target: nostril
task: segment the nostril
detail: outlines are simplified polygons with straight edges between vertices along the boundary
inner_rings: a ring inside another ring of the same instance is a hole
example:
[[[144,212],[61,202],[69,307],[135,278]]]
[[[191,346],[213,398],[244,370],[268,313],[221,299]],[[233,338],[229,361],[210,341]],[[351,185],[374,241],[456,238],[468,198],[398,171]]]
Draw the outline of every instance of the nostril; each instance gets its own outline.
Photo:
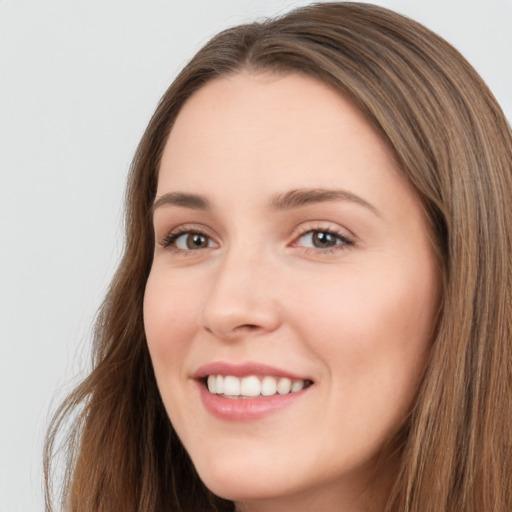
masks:
[[[280,325],[280,317],[278,310],[272,302],[261,302],[252,303],[239,301],[235,301],[231,303],[224,303],[218,296],[216,300],[210,300],[205,306],[199,319],[200,325],[204,331],[211,335],[227,340],[236,338],[241,336],[273,331]]]
[[[243,325],[236,326],[233,330],[232,328],[232,333],[241,332],[252,332],[260,328],[259,327],[259,326],[255,324],[241,324]],[[215,334],[215,330],[205,325],[204,329],[210,334]]]
[[[248,331],[252,331],[257,330],[261,328],[262,327],[256,324],[241,324],[233,327],[232,330],[233,332]]]

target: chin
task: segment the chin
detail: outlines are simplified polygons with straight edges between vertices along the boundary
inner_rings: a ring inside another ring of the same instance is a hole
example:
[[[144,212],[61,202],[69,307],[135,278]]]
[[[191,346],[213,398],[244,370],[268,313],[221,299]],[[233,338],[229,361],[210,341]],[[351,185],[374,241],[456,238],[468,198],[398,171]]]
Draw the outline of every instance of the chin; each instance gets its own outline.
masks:
[[[220,497],[229,500],[239,502],[250,502],[272,500],[295,494],[297,490],[290,486],[289,478],[287,478],[288,482],[283,482],[275,481],[271,475],[251,474],[246,476],[233,478],[233,475],[207,475],[206,478],[201,477],[206,486],[211,492]]]
[[[268,459],[263,463],[259,461],[251,461],[247,455],[246,460],[238,462],[232,457],[226,456],[223,461],[215,463],[207,463],[203,461],[195,466],[201,479],[208,489],[219,497],[233,501],[247,501],[271,499],[281,496],[294,493],[298,490],[294,484],[301,478],[290,480],[290,469],[272,467]]]

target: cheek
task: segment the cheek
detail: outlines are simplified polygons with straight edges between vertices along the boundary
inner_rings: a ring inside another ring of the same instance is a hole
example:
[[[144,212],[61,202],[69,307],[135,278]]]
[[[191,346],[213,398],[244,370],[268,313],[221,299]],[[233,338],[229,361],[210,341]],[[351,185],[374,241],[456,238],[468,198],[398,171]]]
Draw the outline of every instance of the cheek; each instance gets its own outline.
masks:
[[[149,276],[145,291],[143,311],[144,315],[144,325],[148,347],[158,388],[170,419],[175,427],[188,423],[186,419],[195,413],[190,404],[186,401],[182,386],[187,377],[184,362],[187,356],[195,331],[191,318],[197,318],[197,305],[198,301],[194,294],[194,290],[167,279],[165,273],[153,272]]]
[[[191,287],[179,286],[175,282],[169,285],[169,281],[159,274],[152,272],[149,276],[145,291],[143,308],[145,332],[150,353],[157,378],[163,373],[165,367],[173,367],[179,365],[193,335],[193,326],[190,319],[197,317],[197,301],[193,291],[186,291]]]
[[[437,301],[431,279],[420,277],[416,274],[406,275],[400,274],[388,275],[377,268],[375,272],[359,273],[348,273],[337,281],[333,280],[326,288],[329,292],[310,294],[308,300],[301,307],[304,313],[308,310],[308,317],[315,319],[306,328],[305,338],[310,340],[311,348],[326,364],[327,370],[337,389],[345,396],[349,389],[360,403],[366,400],[368,404],[375,404],[376,400],[387,399],[405,406],[414,394],[430,348]],[[361,407],[354,403],[354,407]]]

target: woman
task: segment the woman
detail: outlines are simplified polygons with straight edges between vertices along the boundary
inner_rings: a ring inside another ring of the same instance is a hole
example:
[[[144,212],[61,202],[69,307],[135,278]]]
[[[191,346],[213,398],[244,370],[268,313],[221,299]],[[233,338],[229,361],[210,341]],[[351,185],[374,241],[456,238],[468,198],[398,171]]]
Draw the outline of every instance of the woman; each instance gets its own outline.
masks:
[[[126,251],[97,322],[94,370],[60,409],[52,426],[47,453],[51,456],[55,433],[76,407],[79,411],[69,446],[69,462],[63,497],[66,510],[238,510],[507,511],[512,508],[511,397],[511,252],[512,134],[502,112],[477,74],[453,48],[417,23],[377,6],[333,2],[299,9],[277,19],[223,31],[199,51],[164,95],[138,148],[128,185]]]

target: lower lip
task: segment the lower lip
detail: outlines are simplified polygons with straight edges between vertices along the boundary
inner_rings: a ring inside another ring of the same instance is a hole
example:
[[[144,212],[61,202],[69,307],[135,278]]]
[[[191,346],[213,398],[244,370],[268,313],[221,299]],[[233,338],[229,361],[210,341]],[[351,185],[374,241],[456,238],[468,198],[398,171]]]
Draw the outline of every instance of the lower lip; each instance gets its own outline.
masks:
[[[272,396],[252,398],[237,399],[226,398],[209,392],[202,382],[199,382],[200,394],[202,402],[207,411],[219,419],[227,421],[248,421],[260,419],[285,408],[291,405],[304,396],[309,388],[306,388],[301,391],[282,395],[277,394]]]

